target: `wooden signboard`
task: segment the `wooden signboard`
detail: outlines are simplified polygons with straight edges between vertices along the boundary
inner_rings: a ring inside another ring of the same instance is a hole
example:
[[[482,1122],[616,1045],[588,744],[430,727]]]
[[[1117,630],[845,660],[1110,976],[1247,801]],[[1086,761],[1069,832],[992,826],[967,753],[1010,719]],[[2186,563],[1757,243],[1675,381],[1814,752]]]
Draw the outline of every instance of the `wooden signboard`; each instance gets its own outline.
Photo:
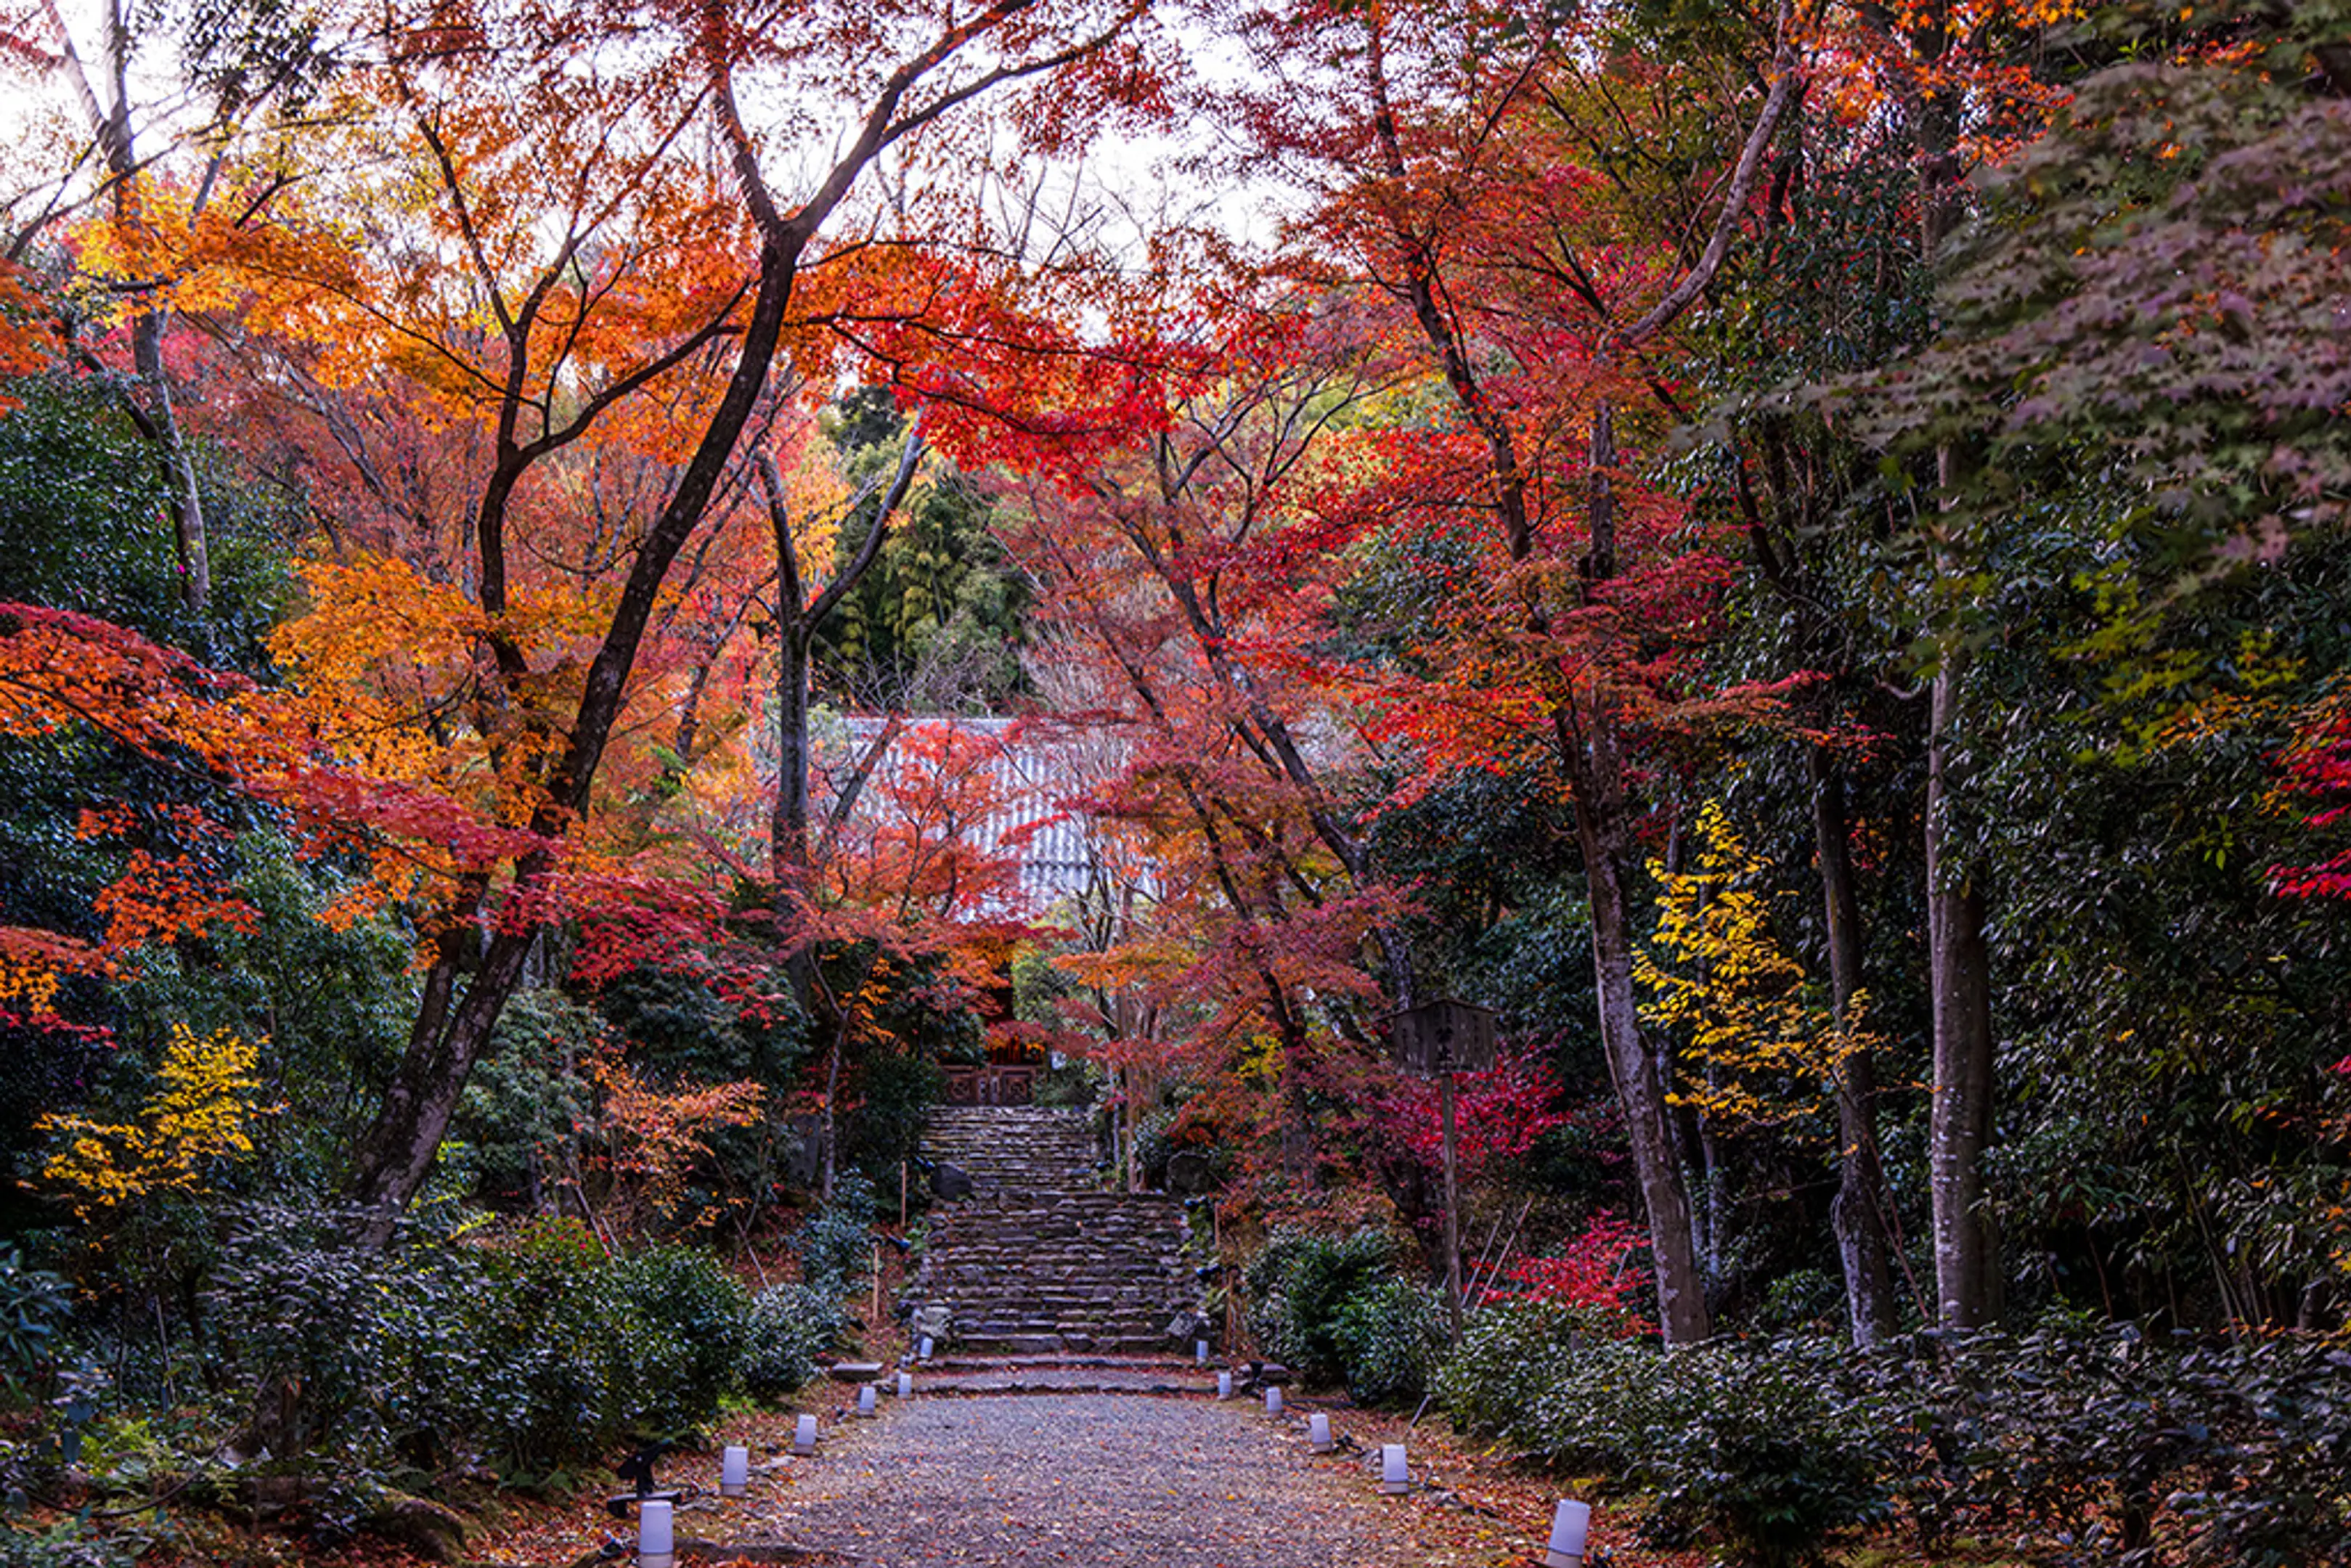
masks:
[[[1489,1009],[1449,999],[1438,999],[1390,1016],[1392,1059],[1406,1070],[1427,1077],[1483,1071],[1492,1066],[1495,1053],[1495,1014]]]

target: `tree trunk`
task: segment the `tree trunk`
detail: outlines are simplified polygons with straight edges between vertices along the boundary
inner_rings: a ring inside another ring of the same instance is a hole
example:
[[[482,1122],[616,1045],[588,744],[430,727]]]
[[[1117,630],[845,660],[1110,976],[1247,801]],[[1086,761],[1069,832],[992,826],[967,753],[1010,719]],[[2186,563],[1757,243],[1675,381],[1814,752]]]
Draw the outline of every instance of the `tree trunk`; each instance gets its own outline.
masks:
[[[1598,1018],[1604,1050],[1623,1110],[1651,1233],[1661,1333],[1668,1344],[1698,1343],[1711,1336],[1711,1323],[1694,1241],[1695,1221],[1662,1071],[1641,1035],[1632,962],[1633,917],[1625,887],[1626,868],[1635,863],[1626,805],[1623,758],[1609,715],[1593,710],[1585,735],[1575,732],[1573,694],[1564,694],[1552,710],[1554,737],[1572,788],[1578,836],[1585,868],[1593,938]],[[1594,586],[1614,577],[1615,515],[1612,474],[1616,463],[1612,407],[1604,400],[1594,410],[1590,438],[1587,578]]]
[[[179,598],[183,608],[200,616],[209,609],[211,583],[207,528],[195,468],[177,419],[170,384],[162,356],[162,340],[167,323],[161,312],[139,316],[132,327],[134,361],[146,391],[146,415],[169,491],[168,507],[172,519]]]
[[[492,938],[475,975],[444,1027],[407,1052],[356,1155],[352,1195],[363,1211],[359,1239],[364,1247],[380,1249],[389,1244],[402,1210],[425,1183],[468,1074],[489,1039],[504,1005],[517,983],[536,935],[535,929],[502,930]]]
[[[907,431],[901,460],[880,498],[872,525],[856,555],[810,600],[799,559],[782,479],[771,458],[761,453],[754,468],[768,513],[778,570],[778,668],[777,681],[778,779],[770,813],[770,863],[774,934],[788,977],[804,1012],[810,1011],[815,991],[814,954],[794,926],[789,894],[805,888],[817,854],[811,843],[813,755],[810,734],[811,668],[815,639],[841,601],[878,559],[896,509],[908,491],[924,450],[918,415]],[[900,731],[894,715],[834,801],[830,832],[846,821],[865,779]],[[831,1177],[828,1151],[824,1195],[830,1198]]]
[[[1951,861],[1952,748],[1963,653],[1947,647],[1932,682],[1926,837],[1933,1065],[1928,1165],[1938,1323],[1944,1328],[1975,1328],[1995,1321],[1997,1261],[1989,1216],[1984,1212],[1981,1163],[1991,1128],[1992,1051],[1984,901],[1980,887]]]
[[[1659,1327],[1667,1344],[1695,1343],[1711,1336],[1711,1323],[1693,1243],[1694,1220],[1661,1074],[1640,1033],[1632,965],[1631,916],[1620,868],[1630,862],[1629,834],[1623,820],[1621,766],[1612,737],[1597,726],[1573,782],[1578,834],[1586,867],[1601,1034],[1626,1126],[1646,1214],[1656,1270]]]
[[[1874,1345],[1893,1331],[1896,1321],[1886,1232],[1880,1209],[1885,1193],[1876,1124],[1875,1063],[1865,1050],[1855,1050],[1839,1064],[1835,1082],[1840,1148],[1838,1190],[1831,1214],[1844,1281],[1851,1336],[1857,1346]],[[1850,851],[1850,830],[1843,775],[1823,747],[1808,747],[1816,856],[1821,874],[1834,1013],[1842,1027],[1854,1024],[1854,999],[1863,989],[1864,953]]]
[[[789,625],[781,635],[777,684],[778,772],[770,818],[771,874],[778,890],[797,885],[810,867],[810,641],[799,625]]]
[[[820,1134],[820,1197],[829,1208],[834,1194],[837,1168],[837,1103],[850,1021],[845,1015],[839,1023],[828,1067]]]
[[[194,467],[177,419],[161,347],[169,319],[163,311],[145,311],[133,318],[131,331],[134,368],[145,397],[124,393],[128,413],[143,438],[154,449],[164,477],[173,526],[178,598],[184,609],[200,616],[210,607],[210,572],[206,527]],[[128,64],[132,37],[121,0],[109,0],[102,14],[101,65],[112,101],[101,103],[56,0],[44,0],[44,10],[61,44],[60,58],[107,166],[116,220],[127,224],[137,222],[135,207],[141,172],[128,94]],[[199,192],[195,212],[202,213],[204,192]]]
[[[1933,1094],[1928,1155],[1938,1322],[1944,1328],[1973,1328],[1997,1320],[2000,1274],[1989,1217],[1984,1211],[1980,1162],[1991,1130],[1992,1048],[1984,898],[1970,867],[1951,864],[1955,770],[1953,752],[1968,653],[1956,635],[1946,635],[1931,685],[1925,849],[1927,865]],[[1910,107],[1920,164],[1922,256],[1931,267],[1963,215],[1958,95],[1944,93]],[[1934,539],[1931,559],[1938,598],[1963,580],[1963,563],[1956,559],[1949,526],[1965,455],[1947,444],[1937,453],[1943,526]],[[1938,3],[1912,38],[1922,60],[1937,63],[1949,47],[1948,7]]]

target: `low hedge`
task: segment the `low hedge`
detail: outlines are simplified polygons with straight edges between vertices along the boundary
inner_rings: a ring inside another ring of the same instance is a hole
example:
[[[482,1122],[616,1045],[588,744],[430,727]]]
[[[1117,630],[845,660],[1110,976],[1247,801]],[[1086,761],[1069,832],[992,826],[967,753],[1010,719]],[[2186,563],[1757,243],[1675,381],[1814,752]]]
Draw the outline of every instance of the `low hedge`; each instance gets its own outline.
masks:
[[[1666,1349],[1582,1333],[1571,1312],[1517,1303],[1481,1311],[1437,1380],[1454,1418],[1569,1470],[1606,1472],[1656,1498],[1644,1529],[1660,1545],[1708,1537],[1755,1568],[1816,1563],[1828,1543],[1858,1528],[1897,1519],[1930,1557],[1968,1535],[2032,1542],[2032,1561],[2059,1568],[2289,1568],[2351,1564],[2351,1351],[2340,1342],[2276,1336],[2223,1344],[2150,1343],[2126,1327],[2016,1335],[1924,1333],[1863,1353],[1822,1336]]]
[[[785,1393],[812,1375],[814,1357],[842,1326],[835,1296],[791,1286],[756,1298],[708,1252],[675,1246],[611,1254],[574,1221],[539,1221],[494,1239],[465,1239],[417,1227],[389,1252],[353,1246],[348,1217],[324,1211],[248,1208],[231,1239],[209,1299],[212,1337],[230,1396],[259,1413],[256,1426],[277,1457],[337,1451],[360,1469],[395,1474],[467,1458],[517,1479],[547,1479],[635,1440],[679,1436],[712,1422],[725,1399],[754,1384],[759,1394]]]

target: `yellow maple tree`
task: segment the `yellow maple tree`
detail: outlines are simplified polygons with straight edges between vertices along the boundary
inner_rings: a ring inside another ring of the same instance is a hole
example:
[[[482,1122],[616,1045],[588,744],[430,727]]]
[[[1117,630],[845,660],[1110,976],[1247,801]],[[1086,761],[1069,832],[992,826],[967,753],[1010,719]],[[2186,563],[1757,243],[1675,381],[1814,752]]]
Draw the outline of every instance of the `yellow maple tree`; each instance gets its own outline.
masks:
[[[1836,1084],[1852,1057],[1877,1043],[1864,1022],[1868,998],[1858,990],[1842,1019],[1819,996],[1800,961],[1781,944],[1771,928],[1771,864],[1741,841],[1719,801],[1703,805],[1694,826],[1694,869],[1673,873],[1655,860],[1648,869],[1660,886],[1658,926],[1647,947],[1635,956],[1635,977],[1653,998],[1641,1009],[1645,1019],[1682,1032],[1687,1072],[1670,1098],[1735,1124],[1776,1124],[1799,1120],[1821,1109],[1822,1092]]]
[[[36,1128],[60,1145],[43,1167],[43,1178],[61,1189],[83,1222],[159,1191],[202,1192],[206,1167],[218,1159],[250,1155],[254,1148],[250,1129],[261,1084],[256,1076],[258,1046],[225,1028],[200,1039],[185,1024],[174,1023],[158,1074],[160,1083],[133,1124],[108,1124],[76,1115],[46,1114]]]

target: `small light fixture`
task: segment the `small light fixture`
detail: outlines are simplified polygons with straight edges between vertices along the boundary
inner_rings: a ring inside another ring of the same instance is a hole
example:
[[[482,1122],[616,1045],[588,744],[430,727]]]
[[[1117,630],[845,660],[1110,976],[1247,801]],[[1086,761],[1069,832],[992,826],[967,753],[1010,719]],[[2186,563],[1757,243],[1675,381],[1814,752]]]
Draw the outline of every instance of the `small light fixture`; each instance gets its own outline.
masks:
[[[1283,1412],[1282,1390],[1278,1386],[1268,1386],[1265,1392],[1265,1408],[1268,1415],[1278,1416]]]
[[[793,1445],[793,1453],[803,1456],[812,1455],[816,1450],[818,1418],[812,1414],[804,1414],[798,1416]]]
[[[1585,1555],[1591,1510],[1588,1504],[1575,1500],[1564,1499],[1558,1503],[1549,1541],[1545,1561],[1546,1568],[1582,1568]]]
[[[1382,1492],[1386,1495],[1404,1495],[1411,1490],[1405,1445],[1400,1444],[1386,1444],[1382,1446]]]
[[[1209,1344],[1206,1339],[1196,1340],[1196,1359],[1197,1365],[1206,1366],[1209,1359]]]
[[[876,1389],[871,1383],[860,1385],[857,1401],[857,1413],[862,1416],[871,1417],[876,1415],[878,1401]]]
[[[1324,1453],[1332,1451],[1334,1447],[1329,1415],[1321,1413],[1310,1415],[1309,1423],[1310,1441],[1314,1451]]]
[[[747,1492],[748,1465],[748,1448],[742,1446],[727,1446],[723,1450],[719,1491],[723,1497],[742,1497]]]
[[[672,1568],[675,1562],[673,1524],[673,1505],[667,1500],[643,1501],[639,1510],[638,1563],[641,1568]]]
[[[934,1342],[931,1336],[925,1335],[920,1339],[916,1359],[926,1362],[933,1357]]]
[[[896,1396],[902,1400],[910,1399],[913,1393],[913,1381],[910,1372],[901,1371],[896,1374],[895,1387]]]
[[[1228,1371],[1219,1371],[1217,1375],[1217,1398],[1221,1400],[1232,1398],[1233,1394],[1233,1382],[1232,1374]]]

